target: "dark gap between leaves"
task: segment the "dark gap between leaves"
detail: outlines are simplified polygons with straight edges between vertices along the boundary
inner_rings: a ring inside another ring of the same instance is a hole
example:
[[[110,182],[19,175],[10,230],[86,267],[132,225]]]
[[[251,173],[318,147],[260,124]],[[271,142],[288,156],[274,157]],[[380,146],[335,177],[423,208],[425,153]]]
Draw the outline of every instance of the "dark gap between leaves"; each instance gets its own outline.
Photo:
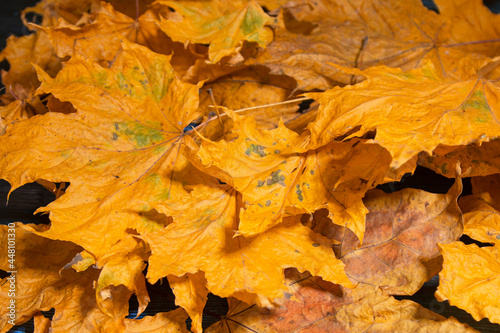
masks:
[[[411,188],[423,190],[432,193],[439,193],[443,194],[448,192],[455,180],[453,179],[442,176],[427,168],[418,165],[413,174],[409,173],[405,174],[399,182],[392,182],[379,185],[375,187],[387,193],[399,191],[406,188]]]

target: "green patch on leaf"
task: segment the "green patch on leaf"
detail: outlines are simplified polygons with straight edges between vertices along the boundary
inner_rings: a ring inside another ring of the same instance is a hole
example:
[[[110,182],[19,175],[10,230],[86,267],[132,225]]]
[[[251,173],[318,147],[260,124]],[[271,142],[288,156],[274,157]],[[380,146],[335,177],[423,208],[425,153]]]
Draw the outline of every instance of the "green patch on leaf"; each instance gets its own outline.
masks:
[[[491,111],[491,110],[482,91],[478,90],[478,91],[474,92],[470,98],[462,104],[462,108],[472,108],[480,110],[484,110]]]
[[[475,122],[483,123],[491,121],[491,112],[492,112],[482,91],[479,90],[474,92],[470,98],[462,104],[461,108],[465,110],[468,109],[473,109],[477,111],[474,113],[475,117],[471,119],[474,123]]]
[[[116,80],[118,88],[122,91],[123,91],[129,96],[134,97],[133,84],[130,83],[123,73],[118,73],[116,76]]]
[[[168,64],[163,61],[157,59],[149,65],[148,74],[148,81],[151,91],[153,99],[158,102],[165,96],[174,78],[173,71]]]
[[[286,187],[286,185],[284,181],[285,180],[285,176],[284,175],[280,175],[281,169],[278,170],[273,172],[272,172],[270,177],[266,180],[266,184],[269,185],[273,185],[277,183],[284,187]]]
[[[158,174],[154,173],[149,175],[145,177],[145,181],[151,185],[153,194],[154,193],[158,193],[155,197],[159,200],[169,200],[170,198],[170,190],[166,188],[162,177]]]
[[[101,87],[105,89],[105,90],[109,90],[110,89],[110,85],[108,83],[108,72],[104,70],[100,71],[94,72],[92,74],[92,80],[94,81],[91,83],[97,87]]]
[[[265,147],[260,145],[250,144],[250,147],[245,151],[245,155],[249,156],[253,153],[261,157],[265,157],[266,155],[265,150],[264,152]]]
[[[296,191],[295,192],[297,195],[299,201],[302,202],[304,198],[303,198],[302,194],[302,190],[301,190],[299,185],[297,183],[296,187]]]
[[[246,14],[242,23],[240,29],[243,35],[247,36],[247,40],[252,41],[258,42],[262,47],[265,42],[260,40],[259,37],[258,30],[264,26],[266,19],[258,9],[260,7],[249,5]]]
[[[137,147],[141,148],[147,146],[153,145],[165,139],[163,133],[159,130],[150,125],[146,125],[135,122],[124,122],[119,124],[115,123],[115,127],[119,127],[119,133],[124,135],[131,140],[135,142]]]

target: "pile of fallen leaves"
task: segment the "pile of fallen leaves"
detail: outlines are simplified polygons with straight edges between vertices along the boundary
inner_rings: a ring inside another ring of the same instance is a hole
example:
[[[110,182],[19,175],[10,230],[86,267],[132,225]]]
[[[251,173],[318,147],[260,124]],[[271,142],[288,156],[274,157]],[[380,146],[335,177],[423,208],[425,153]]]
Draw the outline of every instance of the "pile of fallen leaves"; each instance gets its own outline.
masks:
[[[56,200],[36,212],[49,213],[51,225],[16,224],[16,326],[34,317],[36,332],[187,332],[186,318],[192,318],[191,331],[202,332],[202,313],[209,293],[228,299],[229,312],[224,320],[210,327],[207,332],[313,332],[418,331],[469,332],[474,330],[452,318],[447,319],[408,300],[398,301],[391,295],[413,295],[431,276],[440,275],[437,297],[468,311],[475,318],[500,323],[500,62],[500,17],[490,12],[480,1],[436,0],[439,14],[424,7],[419,0],[165,1],[136,5],[135,1],[43,0],[21,15],[31,35],[10,38],[0,56],[11,68],[1,74],[5,92],[0,97],[0,177],[16,188],[36,180],[56,193]],[[375,186],[399,180],[419,165],[456,180],[446,195],[411,189],[386,194]],[[150,302],[145,282],[153,283],[166,278],[176,297],[177,310],[129,320],[129,298],[135,294],[141,314]],[[1,226],[0,270],[9,271],[8,226]],[[5,305],[0,310],[0,327],[3,333],[12,327]],[[464,176],[472,178],[473,194],[459,198]],[[8,283],[1,281],[0,304],[9,304]],[[464,234],[489,246],[466,245],[457,240]],[[56,310],[50,321],[40,311]]]

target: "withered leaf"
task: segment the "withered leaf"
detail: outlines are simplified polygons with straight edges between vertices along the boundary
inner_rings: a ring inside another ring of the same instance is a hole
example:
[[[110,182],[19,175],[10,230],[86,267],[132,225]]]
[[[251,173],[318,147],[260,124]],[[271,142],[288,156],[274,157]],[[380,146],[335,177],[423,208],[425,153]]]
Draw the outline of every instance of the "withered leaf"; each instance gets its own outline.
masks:
[[[149,10],[136,20],[118,11],[109,3],[102,2],[98,10],[92,13],[88,24],[71,24],[62,20],[56,26],[35,26],[47,34],[59,57],[71,56],[76,54],[97,62],[106,67],[113,62],[120,52],[123,38],[142,45],[146,45],[153,51],[165,54],[172,53],[172,42],[153,22],[157,16]]]
[[[441,270],[441,258],[437,243],[445,244],[458,240],[462,233],[463,225],[461,214],[457,204],[457,199],[461,192],[461,180],[459,178],[447,194],[434,194],[414,189],[407,189],[387,195],[380,190],[373,190],[368,192],[364,199],[364,203],[369,211],[366,218],[366,230],[363,244],[359,246],[357,238],[351,233],[338,232],[333,236],[342,243],[335,246],[336,252],[345,264],[346,274],[355,281],[384,290],[387,294],[411,295],[418,291],[422,285]]]
[[[380,291],[368,293],[361,288],[350,290],[309,275],[296,273],[288,276],[287,283],[290,289],[290,297],[284,300],[281,307],[271,310],[248,305],[243,302],[232,298],[228,299],[229,307],[228,314],[219,322],[214,324],[207,329],[208,333],[237,332],[296,332],[307,333],[334,332],[407,332],[478,332],[465,325],[461,324],[452,317],[447,319],[409,300],[398,301]]]

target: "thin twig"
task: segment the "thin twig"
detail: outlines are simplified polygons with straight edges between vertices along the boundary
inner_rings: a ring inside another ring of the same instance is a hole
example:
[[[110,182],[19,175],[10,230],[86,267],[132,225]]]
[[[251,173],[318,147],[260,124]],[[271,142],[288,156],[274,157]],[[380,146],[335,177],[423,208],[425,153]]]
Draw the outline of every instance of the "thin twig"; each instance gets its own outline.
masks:
[[[303,97],[297,99],[291,100],[275,103],[263,105],[255,106],[241,109],[235,110],[233,111],[235,112],[239,112],[257,109],[269,107],[282,105],[287,104],[304,101],[313,99],[307,97]],[[211,105],[208,106],[211,107],[215,107],[217,106]]]
[[[274,106],[277,106],[287,104],[304,101],[309,100],[313,100],[313,99],[306,97],[275,103],[257,106],[235,110],[232,112],[239,112],[257,109]],[[205,126],[210,122],[216,119],[220,119],[219,117],[227,116],[226,112],[221,114],[218,114],[217,116],[210,118],[196,126],[193,130],[199,130]],[[213,105],[209,105],[209,107],[212,107],[217,108],[217,106]]]
[[[217,106],[216,105],[216,104],[212,89],[210,88],[208,88],[207,91],[209,94],[211,98],[213,105],[215,105],[215,110],[217,114],[217,117],[219,121],[224,138],[225,140],[226,138],[224,128],[219,111]]]
[[[500,42],[500,39],[491,39],[489,40],[482,40],[466,42],[452,44],[442,45],[442,47],[456,47],[461,46],[478,44],[487,43],[491,43]]]

